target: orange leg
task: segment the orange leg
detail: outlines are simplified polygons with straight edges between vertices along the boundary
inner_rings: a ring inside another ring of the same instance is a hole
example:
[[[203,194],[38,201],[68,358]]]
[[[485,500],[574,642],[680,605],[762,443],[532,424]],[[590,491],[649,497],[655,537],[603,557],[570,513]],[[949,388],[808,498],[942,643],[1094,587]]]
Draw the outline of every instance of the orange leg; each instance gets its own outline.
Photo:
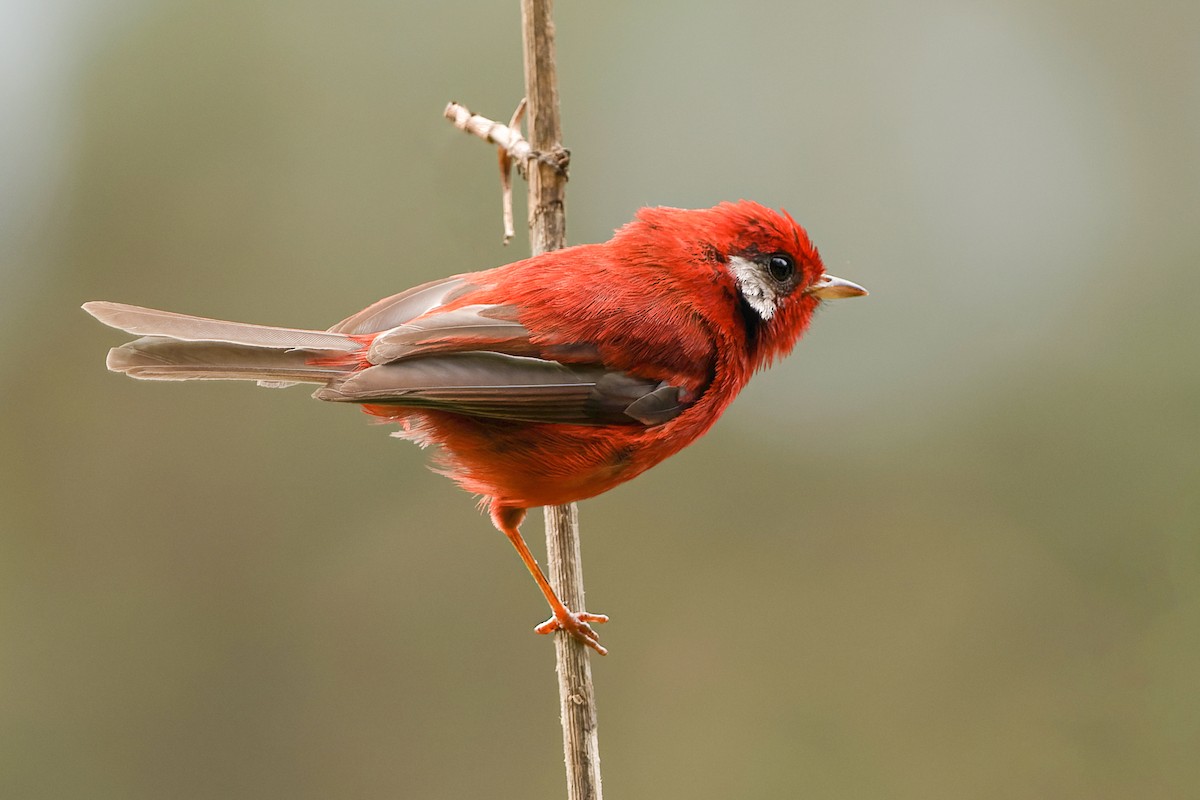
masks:
[[[560,629],[569,633],[601,655],[607,654],[607,650],[599,644],[599,637],[589,623],[603,623],[609,621],[606,615],[571,611],[560,601],[519,532],[519,526],[526,516],[526,509],[492,506],[491,518],[496,528],[505,534],[516,550],[550,606],[553,616],[534,628],[538,634],[548,634]]]

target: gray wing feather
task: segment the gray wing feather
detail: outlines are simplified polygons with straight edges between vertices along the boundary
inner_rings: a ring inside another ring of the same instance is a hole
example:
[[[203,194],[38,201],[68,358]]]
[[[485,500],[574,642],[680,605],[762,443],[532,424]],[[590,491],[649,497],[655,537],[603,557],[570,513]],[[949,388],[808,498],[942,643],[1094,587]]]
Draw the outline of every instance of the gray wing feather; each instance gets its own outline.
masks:
[[[653,401],[653,423],[641,418],[647,414],[629,414],[627,409],[664,388],[661,383],[598,367],[566,365],[553,361],[491,352],[477,351],[408,359],[364,369],[318,390],[314,396],[323,400],[391,405],[420,409],[438,409],[466,415],[533,422],[588,424],[659,424],[675,416],[682,408],[669,414]]]
[[[538,349],[529,343],[530,332],[515,319],[515,312],[511,307],[490,305],[470,305],[449,311],[430,314],[381,333],[373,341],[368,352],[368,360],[374,364],[384,364],[432,350],[443,352],[454,349],[473,350],[486,346],[490,349],[497,347],[506,353],[517,355],[533,353]],[[457,348],[448,340],[463,340]]]
[[[669,385],[665,383],[660,384],[651,392],[643,394],[623,409],[623,413],[649,426],[661,424],[672,419],[683,411],[685,406],[680,399],[680,387]]]
[[[446,303],[465,292],[476,288],[462,277],[454,276],[418,286],[376,302],[330,328],[330,332],[356,335],[385,331],[411,321]]]

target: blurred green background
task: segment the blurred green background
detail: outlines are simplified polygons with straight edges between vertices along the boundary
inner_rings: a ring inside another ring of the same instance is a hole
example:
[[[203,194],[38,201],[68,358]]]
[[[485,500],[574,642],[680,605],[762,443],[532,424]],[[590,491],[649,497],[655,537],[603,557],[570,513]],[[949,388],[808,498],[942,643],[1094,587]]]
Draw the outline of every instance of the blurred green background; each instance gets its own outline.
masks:
[[[613,655],[595,662],[605,786],[611,798],[1194,798],[1200,789],[1200,4],[1176,2],[642,2],[558,3],[560,74],[566,141],[574,155],[568,205],[571,242],[601,241],[643,205],[705,206],[742,196],[788,209],[811,229],[831,271],[869,286],[871,297],[828,307],[793,356],[756,380],[706,439],[633,483],[581,505],[590,608],[614,617],[602,634]],[[0,795],[7,798],[562,797],[552,646],[529,632],[546,608],[509,546],[451,483],[426,471],[424,455],[353,410],[241,384],[143,384],[104,372],[104,352],[123,339],[77,310],[85,299],[109,299],[248,321],[319,328],[413,283],[525,256],[523,239],[502,248],[494,154],[441,120],[448,99],[505,119],[522,92],[517,3],[107,2],[0,3],[0,358]],[[542,551],[538,517],[525,530]]]

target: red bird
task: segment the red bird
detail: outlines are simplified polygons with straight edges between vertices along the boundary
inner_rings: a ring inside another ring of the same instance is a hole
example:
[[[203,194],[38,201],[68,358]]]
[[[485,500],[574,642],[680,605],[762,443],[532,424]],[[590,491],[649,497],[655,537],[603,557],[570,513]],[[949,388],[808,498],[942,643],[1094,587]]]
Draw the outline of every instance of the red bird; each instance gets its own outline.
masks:
[[[867,294],[861,286],[827,275],[807,232],[788,215],[746,200],[700,210],[645,208],[606,243],[570,247],[481,272],[462,274],[425,284],[377,302],[325,331],[280,328],[214,320],[108,302],[89,302],[82,307],[105,324],[142,337],[109,351],[107,367],[135,378],[159,380],[242,379],[273,387],[315,382],[317,399],[360,404],[367,413],[402,426],[399,436],[439,448],[437,466],[464,489],[482,496],[494,525],[510,539],[550,605],[554,616],[534,629],[543,634],[563,628],[600,653],[605,653],[591,624],[608,621],[604,615],[571,611],[560,602],[517,530],[530,507],[563,504],[598,495],[643,472],[703,436],[757,370],[791,351],[821,301]]]

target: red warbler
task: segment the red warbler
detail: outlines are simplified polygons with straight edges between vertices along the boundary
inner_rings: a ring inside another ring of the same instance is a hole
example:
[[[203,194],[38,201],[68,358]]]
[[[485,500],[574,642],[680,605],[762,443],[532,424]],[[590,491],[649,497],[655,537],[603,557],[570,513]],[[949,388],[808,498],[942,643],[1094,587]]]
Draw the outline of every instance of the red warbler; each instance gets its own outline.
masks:
[[[606,243],[570,247],[492,269],[444,278],[385,298],[324,331],[272,327],[215,320],[107,302],[88,302],[83,308],[105,324],[142,337],[109,351],[107,367],[135,378],[156,380],[239,379],[274,387],[313,382],[317,399],[358,404],[369,414],[400,425],[398,436],[438,448],[436,465],[465,490],[480,495],[494,525],[509,538],[551,607],[553,616],[535,629],[542,634],[563,628],[603,655],[593,623],[608,621],[605,616],[567,609],[558,599],[517,529],[531,507],[562,504],[595,496],[643,472],[704,435],[756,371],[792,350],[821,301],[867,294],[862,287],[827,274],[807,232],[786,213],[743,200],[700,210],[645,208]]]

